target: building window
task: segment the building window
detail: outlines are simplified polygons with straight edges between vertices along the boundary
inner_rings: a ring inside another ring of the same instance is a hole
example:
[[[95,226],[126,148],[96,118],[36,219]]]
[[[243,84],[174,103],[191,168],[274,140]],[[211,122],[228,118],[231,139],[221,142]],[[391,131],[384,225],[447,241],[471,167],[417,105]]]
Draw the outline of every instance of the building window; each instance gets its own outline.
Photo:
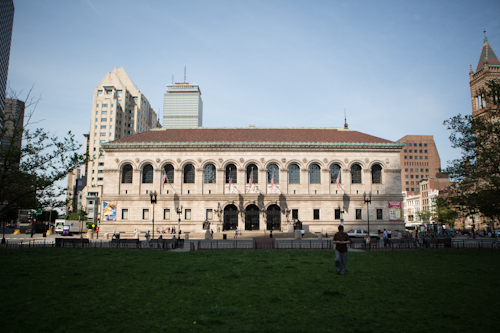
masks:
[[[412,146],[412,143],[409,143],[409,146]]]
[[[226,175],[225,179],[226,183],[229,183],[230,178],[231,179],[231,183],[234,184],[238,183],[237,182],[237,172],[236,168],[234,164],[228,164],[230,165],[226,166]]]
[[[191,164],[187,164],[184,168],[184,183],[194,183],[195,181],[195,167]]]
[[[424,143],[424,147],[427,147],[427,143]]]
[[[356,220],[361,220],[362,218],[362,210],[360,209],[356,209],[355,213],[356,215]]]
[[[185,209],[185,220],[191,220],[191,209]]]
[[[101,118],[101,122],[106,122],[107,120],[107,118]]]
[[[407,159],[407,156],[405,154],[404,159]]]
[[[311,164],[309,168],[310,183],[313,184],[320,184],[321,182],[321,169],[319,165],[317,164]]]
[[[148,164],[144,166],[143,171],[142,183],[153,183],[153,168],[151,164]]]
[[[339,216],[341,216],[340,209],[335,209],[335,220],[340,220],[341,217]]]
[[[98,173],[103,173],[103,170],[98,170]]]
[[[97,181],[103,181],[103,177],[99,177],[98,176]]]
[[[407,149],[404,149],[404,153],[407,153]]]
[[[381,184],[382,182],[382,176],[381,178],[382,172],[382,167],[378,164],[376,164],[372,166],[371,175],[372,173],[372,183],[375,184]]]
[[[409,185],[409,181],[406,181],[406,185]]]
[[[173,183],[174,181],[174,167],[170,164],[168,164],[164,166],[164,171],[165,179],[161,181],[163,182],[166,183]]]
[[[279,182],[279,169],[277,165],[275,164],[270,164],[268,167],[267,172],[268,184],[274,183],[272,184],[278,184]],[[274,181],[273,179],[274,177]]]
[[[361,167],[359,164],[355,164],[351,166],[351,171],[352,183],[355,184],[361,184]]]
[[[428,158],[428,156],[425,156],[426,161]]]
[[[315,220],[319,220],[320,218],[320,210],[318,209],[314,209],[313,212],[313,219]]]
[[[215,183],[216,181],[216,170],[214,165],[213,164],[209,164],[205,166],[204,173],[204,183]]]
[[[382,220],[383,218],[383,210],[381,209],[377,209],[376,212],[377,216],[377,220]]]
[[[107,115],[107,111],[101,111],[101,115]],[[103,106],[104,108],[104,103]]]
[[[100,129],[101,128],[102,129],[106,129],[106,125],[101,125]]]
[[[406,188],[406,191],[409,191],[409,188]]]
[[[122,90],[117,90],[117,97],[121,97],[122,95]]]
[[[164,209],[163,215],[163,219],[166,220],[170,220],[170,209]]]
[[[143,209],[142,215],[142,219],[149,219],[149,209]]]
[[[97,93],[98,98],[99,97],[103,95],[103,90],[98,90]]]
[[[98,166],[104,166],[104,162],[98,162]]]
[[[408,168],[405,168],[405,172],[408,172]]]
[[[298,209],[292,209],[292,219],[294,220],[298,220]]]
[[[132,183],[133,177],[133,170],[131,165],[130,164],[126,164],[122,169],[122,183]]]
[[[122,217],[120,217],[124,220],[128,219],[128,209],[122,209]]]
[[[409,159],[413,159],[413,155],[412,157],[410,154]]]
[[[102,132],[104,133],[100,133],[100,137],[101,135],[102,137],[106,136],[106,133]]]
[[[341,183],[342,179],[341,180],[341,169],[340,165],[336,164],[332,164],[330,167],[331,184],[336,183],[337,179],[337,177],[340,177],[339,179],[339,183]]]
[[[291,164],[288,169],[289,179],[289,183],[292,184],[300,184],[300,169],[298,165],[296,164]]]
[[[207,209],[206,212],[206,219],[208,220],[212,220],[213,218],[213,210],[211,209]]]
[[[253,184],[258,183],[258,169],[256,165],[254,164],[249,164],[246,169],[247,179],[247,183],[250,183],[250,177],[252,177],[252,182]]]

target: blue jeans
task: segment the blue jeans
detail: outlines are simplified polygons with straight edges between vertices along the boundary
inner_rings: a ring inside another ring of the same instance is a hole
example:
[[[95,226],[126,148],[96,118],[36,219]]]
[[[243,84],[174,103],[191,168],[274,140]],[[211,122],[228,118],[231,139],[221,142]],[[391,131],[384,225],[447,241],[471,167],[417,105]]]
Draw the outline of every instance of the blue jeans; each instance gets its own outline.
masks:
[[[348,252],[342,253],[341,253],[337,250],[335,250],[335,266],[337,273],[344,274],[346,269],[347,259]]]

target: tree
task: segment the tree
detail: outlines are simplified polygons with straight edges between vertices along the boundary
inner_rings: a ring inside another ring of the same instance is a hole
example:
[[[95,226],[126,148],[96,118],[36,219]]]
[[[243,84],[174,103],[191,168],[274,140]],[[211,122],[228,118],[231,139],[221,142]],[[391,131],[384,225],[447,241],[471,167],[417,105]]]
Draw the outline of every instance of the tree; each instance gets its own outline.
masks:
[[[0,218],[4,219],[8,213],[20,208],[54,208],[64,206],[66,200],[60,199],[65,189],[55,183],[64,179],[70,170],[78,167],[87,161],[87,156],[78,152],[81,146],[74,139],[74,135],[69,131],[66,137],[60,139],[41,128],[27,129],[33,125],[31,119],[41,98],[35,99],[31,97],[32,88],[23,103],[24,113],[6,108],[0,111]],[[18,95],[12,92],[13,99],[17,100]]]
[[[446,224],[450,226],[450,227],[454,227],[456,219],[458,218],[458,212],[450,207],[447,198],[437,196],[434,202],[434,210],[433,217],[441,224]]]
[[[453,148],[460,148],[462,153],[461,158],[453,160],[445,170],[454,181],[448,201],[451,206],[461,206],[467,216],[478,212],[492,220],[500,220],[500,110],[498,106],[500,102],[500,81],[494,80],[486,83],[486,87],[482,92],[487,102],[487,109],[478,116],[473,117],[469,115],[464,116],[460,114],[445,121],[443,125],[447,125],[447,129],[452,131],[450,138]]]

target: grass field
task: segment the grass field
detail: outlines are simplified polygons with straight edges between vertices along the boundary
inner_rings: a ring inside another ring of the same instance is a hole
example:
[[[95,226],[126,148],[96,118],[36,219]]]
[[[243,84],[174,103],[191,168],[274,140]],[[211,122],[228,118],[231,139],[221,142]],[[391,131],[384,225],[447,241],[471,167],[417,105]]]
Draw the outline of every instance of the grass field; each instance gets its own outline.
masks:
[[[228,250],[179,253],[148,250],[89,249],[64,249],[0,250],[0,331],[5,332],[219,332],[456,332],[498,332],[500,325],[496,317],[500,308],[500,252],[491,250],[425,250],[349,253],[346,276],[336,275],[334,268],[334,252],[318,250]]]

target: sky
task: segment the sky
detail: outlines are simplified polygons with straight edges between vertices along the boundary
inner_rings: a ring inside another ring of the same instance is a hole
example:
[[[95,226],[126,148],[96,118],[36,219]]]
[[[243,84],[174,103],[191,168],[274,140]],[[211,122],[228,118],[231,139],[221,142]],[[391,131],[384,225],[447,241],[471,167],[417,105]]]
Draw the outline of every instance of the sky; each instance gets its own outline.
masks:
[[[460,151],[451,148],[448,131],[442,122],[458,114],[472,113],[469,83],[470,64],[476,70],[483,43],[484,31],[494,52],[500,57],[500,0],[468,1],[369,1],[272,1],[262,1],[78,0],[14,0],[15,12],[8,79],[10,88],[23,98],[32,86],[34,97],[42,96],[33,118],[34,125],[61,137],[71,130],[82,144],[84,134],[89,133],[94,89],[114,67],[123,67],[136,86],[142,91],[162,121],[164,92],[168,83],[184,81],[184,66],[188,67],[186,82],[198,84],[203,95],[203,127],[247,127],[250,123],[260,127],[344,127],[344,109],[350,129],[394,141],[406,135],[433,135],[444,168],[447,162],[460,156]]]

